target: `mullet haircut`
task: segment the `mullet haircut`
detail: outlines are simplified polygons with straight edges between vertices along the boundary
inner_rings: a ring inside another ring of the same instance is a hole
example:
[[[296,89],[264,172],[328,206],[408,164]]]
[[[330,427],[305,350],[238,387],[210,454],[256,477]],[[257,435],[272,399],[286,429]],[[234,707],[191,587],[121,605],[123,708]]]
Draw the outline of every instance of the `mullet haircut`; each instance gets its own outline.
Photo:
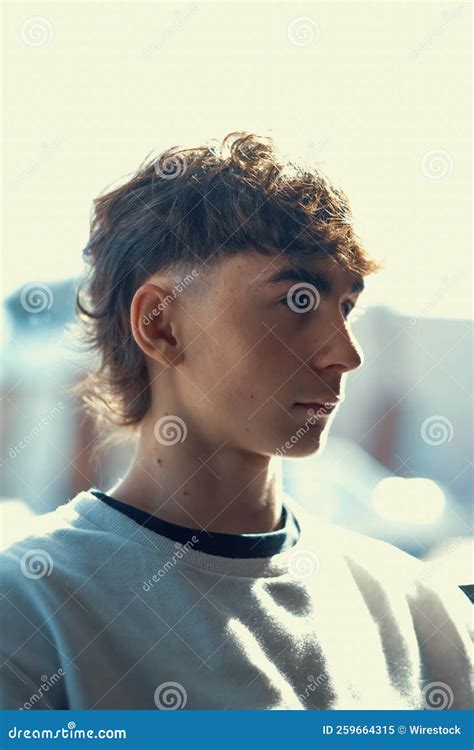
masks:
[[[83,252],[86,269],[76,294],[76,332],[80,341],[95,358],[95,368],[71,388],[71,392],[81,400],[84,410],[106,434],[102,444],[134,435],[152,403],[145,356],[133,338],[130,321],[130,306],[135,292],[149,277],[158,272],[182,276],[204,272],[229,255],[253,250],[264,254],[300,260],[332,256],[342,267],[362,276],[378,271],[382,266],[367,255],[355,233],[348,198],[315,166],[304,166],[280,157],[271,138],[244,132],[232,132],[220,142],[214,141],[195,148],[171,147],[156,158],[149,154],[136,172],[120,186],[95,198],[92,206],[89,241]]]

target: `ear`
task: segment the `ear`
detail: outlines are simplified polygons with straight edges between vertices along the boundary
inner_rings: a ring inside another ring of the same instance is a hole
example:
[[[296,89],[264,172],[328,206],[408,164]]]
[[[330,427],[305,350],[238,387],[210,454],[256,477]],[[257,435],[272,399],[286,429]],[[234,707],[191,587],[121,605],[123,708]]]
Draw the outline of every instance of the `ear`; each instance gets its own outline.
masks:
[[[181,346],[175,334],[177,329],[176,312],[176,302],[172,294],[157,284],[145,283],[136,290],[131,303],[130,318],[132,333],[137,344],[146,355],[166,366],[178,363],[182,357]]]

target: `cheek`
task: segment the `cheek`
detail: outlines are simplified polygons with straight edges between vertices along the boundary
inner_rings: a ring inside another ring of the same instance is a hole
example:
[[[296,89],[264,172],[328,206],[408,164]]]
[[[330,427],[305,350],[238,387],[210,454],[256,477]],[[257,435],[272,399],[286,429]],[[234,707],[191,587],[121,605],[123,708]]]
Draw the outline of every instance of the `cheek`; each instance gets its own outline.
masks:
[[[301,364],[300,359],[271,332],[266,329],[258,338],[252,336],[228,337],[220,349],[214,349],[208,364],[210,398],[223,409],[235,414],[237,420],[241,415],[247,419],[262,417],[268,413],[274,412],[278,402],[286,404],[293,375]]]
[[[246,307],[239,306],[228,310],[220,316],[213,312],[214,320],[209,321],[200,335],[194,334],[195,340],[188,350],[188,377],[202,406],[211,409],[218,406],[220,412],[233,415],[237,420],[240,414],[247,418],[258,410],[262,415],[265,410],[277,406],[272,396],[286,403],[285,395],[291,390],[292,377],[303,364],[297,353],[294,326],[290,331],[281,318],[266,314],[251,313]],[[207,394],[210,400],[202,399],[202,394]]]

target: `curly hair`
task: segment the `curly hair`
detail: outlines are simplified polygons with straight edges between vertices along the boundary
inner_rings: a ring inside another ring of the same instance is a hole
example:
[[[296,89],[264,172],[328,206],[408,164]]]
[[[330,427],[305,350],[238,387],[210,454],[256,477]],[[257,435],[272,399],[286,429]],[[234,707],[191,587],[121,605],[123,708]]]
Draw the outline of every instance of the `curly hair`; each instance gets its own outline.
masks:
[[[90,238],[83,252],[86,270],[76,294],[76,324],[81,342],[95,355],[97,366],[71,389],[74,395],[79,395],[84,409],[101,429],[105,427],[123,437],[135,434],[151,403],[148,373],[144,356],[131,333],[130,308],[135,291],[155,272],[187,274],[191,268],[210,268],[226,256],[251,250],[267,255],[282,255],[298,259],[332,256],[344,267],[362,276],[380,270],[381,265],[369,257],[355,234],[348,199],[315,165],[310,167],[280,157],[271,137],[233,131],[220,142],[212,141],[195,148],[171,147],[156,158],[151,153],[124,184],[96,198],[91,213]]]

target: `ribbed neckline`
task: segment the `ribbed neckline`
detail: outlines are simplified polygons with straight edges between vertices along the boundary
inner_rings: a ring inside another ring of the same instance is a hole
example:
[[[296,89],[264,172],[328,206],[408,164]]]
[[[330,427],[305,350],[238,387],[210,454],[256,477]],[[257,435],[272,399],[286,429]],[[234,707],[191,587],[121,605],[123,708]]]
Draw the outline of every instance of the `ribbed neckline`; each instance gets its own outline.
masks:
[[[310,542],[311,530],[318,520],[311,516],[286,492],[282,492],[282,500],[292,512],[300,529],[299,538],[292,547],[270,557],[260,558],[229,558],[205,553],[182,545],[156,532],[141,526],[124,514],[103,502],[91,493],[96,488],[92,487],[79,493],[67,503],[59,507],[56,512],[61,512],[64,520],[72,524],[77,523],[77,516],[81,517],[89,523],[109,533],[114,533],[123,539],[122,545],[130,543],[151,547],[155,553],[160,552],[168,559],[179,560],[179,564],[221,575],[235,577],[272,577],[281,576],[289,572],[289,565],[296,554],[302,550],[314,550],[315,541]]]
[[[283,501],[280,522],[284,521],[282,527],[265,533],[251,533],[237,534],[217,532],[209,532],[168,522],[157,516],[149,514],[143,510],[122,502],[100,490],[94,488],[89,491],[108,505],[129,517],[141,526],[149,529],[173,541],[184,545],[192,540],[192,548],[205,553],[228,558],[249,559],[269,557],[294,546],[300,534],[300,530],[293,513]]]

